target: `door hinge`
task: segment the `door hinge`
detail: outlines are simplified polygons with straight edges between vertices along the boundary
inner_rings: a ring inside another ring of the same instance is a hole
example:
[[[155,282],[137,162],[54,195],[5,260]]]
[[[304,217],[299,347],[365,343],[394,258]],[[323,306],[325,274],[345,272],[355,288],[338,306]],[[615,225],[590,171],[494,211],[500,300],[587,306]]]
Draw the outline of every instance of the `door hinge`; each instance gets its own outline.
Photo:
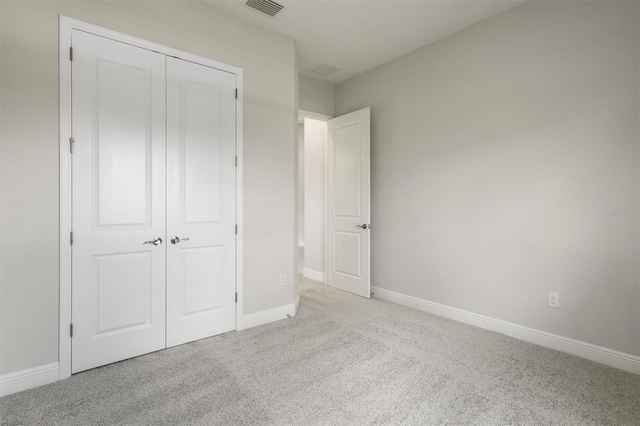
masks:
[[[71,322],[70,327],[70,337],[73,338],[73,325]]]
[[[235,233],[237,236],[238,232],[238,226],[236,223],[235,228]]]
[[[238,90],[236,87],[235,92],[235,98],[238,99]]]
[[[238,294],[236,291],[235,296],[235,303],[239,302],[238,301]]]
[[[75,142],[73,137],[71,137],[69,138],[70,148],[70,153],[73,153],[74,151],[74,142]]]
[[[73,245],[74,238],[73,233],[73,231],[71,231],[70,234],[70,245]]]
[[[238,167],[238,158],[236,155],[235,160],[235,166]]]
[[[70,47],[69,53],[69,57],[70,61],[73,61],[73,47]]]

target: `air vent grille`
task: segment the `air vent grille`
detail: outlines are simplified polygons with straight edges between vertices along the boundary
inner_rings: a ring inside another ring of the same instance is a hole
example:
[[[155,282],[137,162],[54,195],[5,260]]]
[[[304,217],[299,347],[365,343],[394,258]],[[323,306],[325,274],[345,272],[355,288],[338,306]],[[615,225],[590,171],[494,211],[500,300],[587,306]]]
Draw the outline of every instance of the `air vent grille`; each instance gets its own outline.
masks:
[[[339,71],[339,69],[331,65],[324,63],[319,63],[310,68],[307,70],[323,76],[326,77],[338,71]]]
[[[272,17],[274,16],[284,8],[284,6],[280,4],[270,0],[248,0],[245,4],[250,7],[268,15]]]

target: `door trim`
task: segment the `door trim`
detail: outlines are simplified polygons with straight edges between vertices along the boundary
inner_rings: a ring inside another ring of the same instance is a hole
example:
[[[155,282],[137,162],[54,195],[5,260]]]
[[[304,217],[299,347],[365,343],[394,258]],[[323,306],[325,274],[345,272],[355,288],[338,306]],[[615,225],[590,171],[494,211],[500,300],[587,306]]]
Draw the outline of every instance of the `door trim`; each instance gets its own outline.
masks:
[[[328,122],[330,119],[335,118],[335,117],[327,115],[301,109],[299,109],[298,112],[298,123],[302,123],[305,118],[312,119],[320,121]]]
[[[236,221],[238,228],[236,239],[236,290],[238,297],[236,308],[236,330],[243,316],[243,154],[243,69],[134,37],[60,15],[59,20],[59,188],[60,211],[59,222],[60,233],[59,239],[59,380],[71,377],[71,340],[69,329],[72,319],[71,279],[72,267],[72,254],[70,242],[70,233],[72,229],[72,161],[69,145],[71,134],[71,63],[69,59],[72,30],[79,30],[163,54],[235,74],[238,93],[236,104],[236,154],[238,161],[236,172]]]

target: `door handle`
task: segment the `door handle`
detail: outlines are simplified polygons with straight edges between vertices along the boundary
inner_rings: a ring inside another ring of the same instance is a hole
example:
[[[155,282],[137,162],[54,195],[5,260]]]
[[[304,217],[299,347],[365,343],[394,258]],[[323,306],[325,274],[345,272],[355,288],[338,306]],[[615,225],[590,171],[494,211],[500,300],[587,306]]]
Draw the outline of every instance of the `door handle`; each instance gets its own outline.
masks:
[[[188,241],[191,239],[187,237],[181,238],[177,236],[173,236],[175,237],[171,238],[171,243],[175,245],[176,244],[180,243],[180,241]]]
[[[370,224],[365,224],[359,225],[360,224],[356,225],[357,228],[366,229],[370,229]]]
[[[148,244],[152,244],[156,246],[160,245],[164,241],[159,237],[157,237],[153,240],[147,241],[143,243],[143,245]]]

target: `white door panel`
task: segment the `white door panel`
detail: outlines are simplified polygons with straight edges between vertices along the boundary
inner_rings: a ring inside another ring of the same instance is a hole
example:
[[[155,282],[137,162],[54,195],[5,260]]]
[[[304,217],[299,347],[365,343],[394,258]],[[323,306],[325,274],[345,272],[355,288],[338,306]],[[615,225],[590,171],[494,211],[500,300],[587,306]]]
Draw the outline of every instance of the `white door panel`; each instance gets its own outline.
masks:
[[[72,36],[74,51],[72,86],[74,152],[73,157],[73,214],[72,315],[74,326],[72,344],[72,373],[156,350],[165,347],[165,245],[142,244],[157,237],[165,239],[165,61],[163,55],[79,31],[74,30]]]
[[[340,218],[355,218],[359,220],[362,216],[361,207],[361,142],[361,121],[355,121],[342,126],[334,124],[331,128],[333,129],[333,166],[335,187],[334,208],[334,216]]]
[[[179,237],[168,245],[167,332],[167,345],[171,346],[222,333],[235,329],[235,90],[235,75],[208,67],[169,57],[167,61],[167,88],[168,188],[167,221],[168,239]]]
[[[328,284],[335,287],[366,297],[370,297],[370,109],[366,108],[329,121],[328,170],[328,235],[327,248]]]
[[[181,275],[178,282],[180,286],[180,311],[181,317],[203,314],[223,307],[224,261],[224,246],[185,248],[178,249],[180,254]]]

